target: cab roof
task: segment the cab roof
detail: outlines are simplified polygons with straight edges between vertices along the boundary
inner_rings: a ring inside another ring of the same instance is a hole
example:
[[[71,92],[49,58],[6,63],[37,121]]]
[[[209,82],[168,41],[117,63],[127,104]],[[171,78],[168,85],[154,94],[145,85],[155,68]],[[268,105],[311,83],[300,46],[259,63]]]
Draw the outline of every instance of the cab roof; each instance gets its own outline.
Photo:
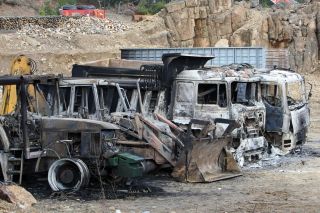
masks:
[[[193,70],[185,70],[179,73],[176,78],[178,80],[197,80],[201,81],[206,80],[214,80],[216,81],[221,80],[229,82],[238,81],[244,81],[248,82],[259,81],[259,77],[258,77],[254,75],[255,71],[255,69],[248,67],[242,67],[241,69],[235,68],[231,66],[225,66],[223,67],[214,67],[201,69]]]
[[[303,79],[303,77],[299,74],[292,71],[276,69],[274,70],[264,72],[262,71],[256,73],[256,76],[259,76],[262,82],[268,82],[285,83],[291,83],[304,80]]]

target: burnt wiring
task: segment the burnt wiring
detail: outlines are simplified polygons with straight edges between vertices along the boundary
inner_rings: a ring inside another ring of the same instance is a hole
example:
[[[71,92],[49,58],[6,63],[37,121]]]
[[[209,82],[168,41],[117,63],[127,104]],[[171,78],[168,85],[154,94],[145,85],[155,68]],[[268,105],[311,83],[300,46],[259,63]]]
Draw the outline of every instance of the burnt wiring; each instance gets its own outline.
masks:
[[[97,175],[94,174],[94,176],[96,176],[98,178],[100,186],[102,198],[105,199],[106,197],[105,192],[104,183],[102,179],[102,176],[100,171],[101,163],[96,156],[95,161],[95,163],[94,161],[96,167],[97,173]],[[94,155],[98,156],[97,155],[99,154],[99,149],[98,151],[96,146],[93,146]]]

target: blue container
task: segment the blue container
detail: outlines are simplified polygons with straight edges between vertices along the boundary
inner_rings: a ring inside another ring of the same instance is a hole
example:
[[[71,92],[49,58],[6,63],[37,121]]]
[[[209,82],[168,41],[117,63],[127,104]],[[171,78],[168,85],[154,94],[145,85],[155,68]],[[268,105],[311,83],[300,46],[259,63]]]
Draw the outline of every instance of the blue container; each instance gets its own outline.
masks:
[[[227,65],[235,63],[248,63],[252,65],[256,68],[266,68],[266,51],[264,48],[256,47],[236,47],[220,48],[208,47],[206,48],[160,48],[150,49],[146,48],[138,49],[133,48],[129,49],[121,49],[121,59],[133,60],[154,61],[161,61],[162,54],[169,53],[180,53],[215,56],[215,58],[209,61],[206,65],[209,66],[220,66]]]

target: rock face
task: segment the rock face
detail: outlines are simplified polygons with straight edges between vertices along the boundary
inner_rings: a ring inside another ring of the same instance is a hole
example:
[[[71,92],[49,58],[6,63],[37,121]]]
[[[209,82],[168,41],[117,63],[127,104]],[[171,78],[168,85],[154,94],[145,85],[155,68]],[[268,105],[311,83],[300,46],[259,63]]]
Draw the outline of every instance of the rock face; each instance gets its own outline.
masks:
[[[235,47],[251,46],[271,48],[288,48],[290,53],[289,58],[291,68],[300,72],[312,72],[317,69],[318,65],[320,51],[319,47],[320,39],[320,2],[313,2],[307,5],[290,5],[286,8],[274,8],[270,9],[258,8],[251,8],[250,4],[246,2],[235,2],[231,0],[185,0],[170,3],[158,14],[162,17],[169,32],[168,41],[171,47],[202,47],[227,45]]]

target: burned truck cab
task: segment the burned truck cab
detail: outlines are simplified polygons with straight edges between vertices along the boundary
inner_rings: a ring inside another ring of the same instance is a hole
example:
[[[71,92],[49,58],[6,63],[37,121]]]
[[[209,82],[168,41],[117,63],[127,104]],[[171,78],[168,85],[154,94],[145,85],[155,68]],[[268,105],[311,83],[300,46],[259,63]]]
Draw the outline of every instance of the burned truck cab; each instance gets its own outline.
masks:
[[[262,73],[257,74],[261,77],[261,82],[262,98],[266,108],[266,116],[267,118],[265,126],[265,134],[269,142],[273,145],[285,151],[289,151],[302,144],[305,143],[307,131],[310,124],[310,112],[307,97],[304,79],[300,74],[285,70],[274,70]]]
[[[184,70],[177,75],[174,82],[171,101],[172,105],[172,119],[176,124],[185,125],[189,123],[191,119],[198,119],[212,121],[220,118],[234,120],[239,124],[239,128],[237,128],[231,133],[233,138],[232,148],[239,164],[241,165],[261,159],[267,147],[266,141],[262,134],[262,130],[265,122],[265,107],[261,98],[260,83],[260,79],[253,76],[253,70],[237,71],[229,67],[222,67],[220,68],[207,68],[195,70]],[[224,124],[216,123],[215,136],[221,136],[226,127]],[[192,131],[197,132],[197,126],[195,124]]]

